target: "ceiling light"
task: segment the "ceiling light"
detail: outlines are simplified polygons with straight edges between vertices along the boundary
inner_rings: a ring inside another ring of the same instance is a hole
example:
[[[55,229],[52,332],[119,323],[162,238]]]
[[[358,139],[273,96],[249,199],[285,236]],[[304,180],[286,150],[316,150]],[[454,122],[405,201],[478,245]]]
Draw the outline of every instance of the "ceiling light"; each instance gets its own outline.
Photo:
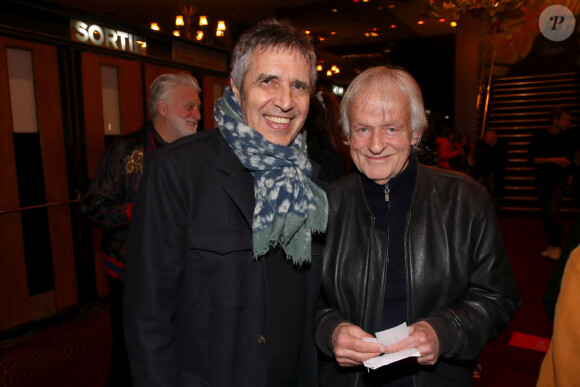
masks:
[[[457,22],[453,21],[451,23],[450,21],[450,26],[453,27],[457,27]]]
[[[492,18],[499,12],[519,9],[524,4],[525,0],[500,0],[502,1],[486,0],[428,0],[429,4],[430,13],[439,18],[444,13],[452,12],[457,17],[463,13],[478,9],[483,10]]]
[[[320,64],[318,65],[317,66],[317,71],[322,71],[323,69],[322,65]]]
[[[153,22],[153,23],[150,24],[151,29],[157,31],[161,30],[160,29],[158,23]]]
[[[391,30],[392,29],[395,29],[397,27],[395,26],[397,25],[394,24],[390,25]]]
[[[439,20],[438,18],[438,22],[445,22],[448,20],[444,18],[440,18]]]
[[[331,11],[331,12],[336,13],[338,12],[338,9],[337,8],[333,8]]]
[[[333,75],[332,71],[331,70],[327,70],[326,75],[329,77]]]
[[[418,25],[422,25],[426,23],[422,20],[421,20],[417,22]]]

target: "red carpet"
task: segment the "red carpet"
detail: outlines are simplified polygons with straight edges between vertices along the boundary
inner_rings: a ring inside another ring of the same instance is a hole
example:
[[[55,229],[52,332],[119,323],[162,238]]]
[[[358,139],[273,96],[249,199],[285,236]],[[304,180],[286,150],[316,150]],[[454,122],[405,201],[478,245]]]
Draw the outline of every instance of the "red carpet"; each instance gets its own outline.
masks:
[[[111,339],[110,334],[110,325],[108,309],[102,309],[85,316],[78,316],[74,321],[65,323],[41,333],[34,333],[28,334],[29,338],[18,338],[19,343],[0,350],[0,387],[105,387],[109,366],[109,355]]]
[[[481,378],[474,380],[473,386],[516,386],[520,387],[535,386],[540,365],[546,352],[508,345],[512,332],[538,336],[549,340],[552,332],[552,325],[544,310],[542,299],[549,278],[556,265],[554,261],[541,257],[539,254],[547,245],[540,219],[536,218],[518,218],[504,217],[500,219],[500,224],[518,286],[522,304],[507,329],[503,332],[485,348],[479,359],[481,367]],[[566,236],[573,221],[566,219],[562,224]]]
[[[522,304],[508,328],[486,347],[479,359],[482,377],[474,380],[473,386],[516,386],[520,387],[535,386],[538,372],[545,352],[508,345],[512,332],[550,339],[552,326],[543,308],[542,295],[556,263],[540,256],[539,252],[543,250],[546,244],[540,220],[536,218],[502,217],[500,223],[522,299]],[[61,324],[43,333],[29,334],[27,339],[19,338],[0,343],[0,387],[104,387],[109,367],[110,325],[107,309],[77,317],[74,321]],[[573,222],[567,219],[564,223],[565,236]]]

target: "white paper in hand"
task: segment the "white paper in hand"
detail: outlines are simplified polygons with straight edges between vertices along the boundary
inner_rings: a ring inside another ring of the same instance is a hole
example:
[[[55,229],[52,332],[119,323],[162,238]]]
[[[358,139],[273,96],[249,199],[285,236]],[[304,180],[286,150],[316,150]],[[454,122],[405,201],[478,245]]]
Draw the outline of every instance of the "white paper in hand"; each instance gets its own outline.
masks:
[[[406,350],[400,351],[395,353],[385,354],[369,359],[363,362],[366,367],[371,369],[375,369],[409,357],[420,357],[419,351],[415,348],[411,348]],[[376,339],[372,338],[364,339],[362,340],[369,341],[378,342],[386,346],[394,344],[404,339],[409,336],[409,329],[405,322],[398,326],[390,329],[375,333]]]

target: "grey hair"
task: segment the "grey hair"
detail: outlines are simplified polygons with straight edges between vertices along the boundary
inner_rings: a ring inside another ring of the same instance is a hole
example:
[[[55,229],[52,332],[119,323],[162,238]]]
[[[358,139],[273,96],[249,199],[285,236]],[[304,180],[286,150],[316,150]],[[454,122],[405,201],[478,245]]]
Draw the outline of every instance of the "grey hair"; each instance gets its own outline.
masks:
[[[289,21],[270,18],[260,22],[250,30],[242,35],[234,47],[232,55],[232,61],[231,78],[234,86],[243,94],[243,82],[250,66],[250,58],[255,52],[262,53],[271,48],[296,50],[303,55],[310,65],[310,86],[313,91],[316,82],[317,76],[316,66],[317,60],[313,45],[309,38],[293,27]]]
[[[410,108],[411,130],[417,134],[417,144],[419,144],[424,131],[428,124],[425,112],[421,90],[417,82],[408,72],[401,68],[382,66],[369,68],[360,74],[352,81],[344,95],[341,105],[341,123],[344,133],[348,139],[350,135],[348,115],[354,104],[359,103],[363,104],[367,102],[369,96],[376,92],[380,94],[384,107],[393,97],[393,90],[398,91],[407,98]]]
[[[150,86],[149,103],[149,109],[150,119],[154,119],[157,114],[157,101],[167,100],[172,92],[173,87],[180,85],[184,85],[193,88],[198,94],[202,91],[196,79],[191,74],[185,73],[167,73],[161,75],[154,80]]]

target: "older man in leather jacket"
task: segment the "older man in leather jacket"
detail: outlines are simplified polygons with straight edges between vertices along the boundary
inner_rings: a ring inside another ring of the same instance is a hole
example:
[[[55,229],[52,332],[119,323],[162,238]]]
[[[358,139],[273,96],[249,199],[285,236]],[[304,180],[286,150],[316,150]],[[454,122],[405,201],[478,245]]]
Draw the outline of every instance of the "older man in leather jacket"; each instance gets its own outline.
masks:
[[[403,70],[378,66],[363,72],[352,82],[343,99],[341,110],[344,129],[348,136],[351,154],[358,171],[331,185],[329,193],[329,222],[324,254],[323,285],[317,316],[317,343],[322,355],[319,362],[320,386],[470,386],[477,357],[486,344],[508,324],[520,302],[514,278],[496,219],[493,203],[484,187],[465,175],[420,165],[413,151],[426,125],[426,121],[420,89],[413,78]],[[361,363],[371,357],[416,347],[421,355],[367,372]],[[394,327],[402,323],[409,325],[409,337],[389,346],[363,340],[382,330]]]

